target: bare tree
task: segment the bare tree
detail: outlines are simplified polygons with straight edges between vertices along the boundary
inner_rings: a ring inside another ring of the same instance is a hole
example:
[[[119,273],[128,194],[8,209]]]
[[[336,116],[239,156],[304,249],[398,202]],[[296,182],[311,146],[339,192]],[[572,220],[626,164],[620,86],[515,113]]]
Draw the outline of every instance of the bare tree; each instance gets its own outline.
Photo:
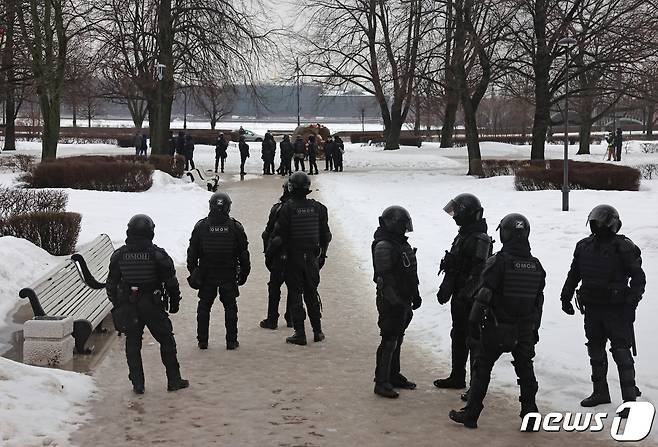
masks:
[[[330,87],[347,89],[355,86],[368,93],[374,95],[379,105],[384,125],[385,149],[398,149],[401,129],[414,102],[413,94],[416,80],[420,78],[419,68],[425,66],[420,62],[426,55],[420,41],[429,37],[436,24],[434,18],[438,14],[436,2],[428,0],[305,0],[304,5],[313,18],[303,39],[305,47],[302,51],[302,58],[313,73],[305,73],[317,78]]]
[[[269,42],[267,32],[261,31],[258,24],[267,22],[261,20],[257,2],[221,0],[106,0],[102,10],[104,21],[98,31],[109,58],[119,62],[114,67],[117,73],[116,78],[133,80],[147,103],[152,146],[155,153],[166,153],[168,149],[168,133],[170,124],[172,104],[177,86],[181,84],[191,84],[221,65],[226,82],[252,80],[262,54],[267,48]]]
[[[214,130],[218,121],[232,111],[236,97],[237,92],[234,86],[225,84],[221,81],[209,79],[204,81],[200,85],[192,87],[192,96],[195,102],[209,120],[212,129]]]
[[[86,33],[92,8],[90,4],[73,0],[16,0],[16,13],[23,43],[28,50],[43,122],[42,143],[42,159],[56,158],[60,129],[60,111],[66,64],[71,41]]]

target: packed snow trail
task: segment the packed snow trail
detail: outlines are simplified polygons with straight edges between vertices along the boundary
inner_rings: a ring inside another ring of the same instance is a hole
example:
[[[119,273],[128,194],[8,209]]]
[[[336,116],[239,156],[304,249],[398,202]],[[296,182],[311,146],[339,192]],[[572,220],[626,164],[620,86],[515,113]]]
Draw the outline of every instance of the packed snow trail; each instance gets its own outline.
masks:
[[[225,349],[222,305],[216,301],[211,318],[210,349],[201,352],[196,345],[196,294],[185,283],[186,271],[182,266],[177,270],[183,293],[180,312],[172,316],[183,376],[191,381],[190,389],[168,394],[158,346],[149,334],[145,334],[143,353],[146,378],[146,395],[134,396],[127,378],[123,339],[118,339],[95,374],[101,397],[92,406],[93,419],[73,436],[72,443],[79,446],[139,446],[147,444],[181,446],[346,446],[358,444],[366,446],[462,446],[475,445],[502,446],[534,444],[595,445],[612,441],[605,429],[602,434],[548,433],[523,434],[519,432],[519,404],[516,395],[505,395],[493,388],[485,402],[486,407],[477,430],[466,429],[447,419],[448,410],[462,407],[458,392],[433,388],[432,380],[448,372],[449,358],[437,364],[431,354],[416,348],[413,337],[406,338],[402,356],[402,372],[418,383],[418,390],[401,392],[401,397],[393,402],[373,395],[374,354],[379,341],[370,271],[359,265],[340,226],[329,218],[334,236],[322,274],[323,327],[327,341],[302,347],[285,344],[284,339],[291,331],[284,326],[275,331],[260,329],[259,322],[266,314],[267,272],[263,263],[261,235],[270,207],[280,195],[282,181],[278,176],[221,184],[233,199],[232,214],[245,225],[251,244],[252,273],[238,300],[240,348],[234,352]],[[323,198],[315,192],[311,197]]]

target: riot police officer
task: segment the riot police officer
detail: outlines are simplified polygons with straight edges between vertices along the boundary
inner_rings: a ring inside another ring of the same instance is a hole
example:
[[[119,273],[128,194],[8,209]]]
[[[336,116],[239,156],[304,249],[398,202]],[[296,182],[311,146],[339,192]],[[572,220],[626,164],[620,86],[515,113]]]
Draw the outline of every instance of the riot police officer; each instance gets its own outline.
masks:
[[[545,272],[539,260],[532,256],[528,239],[530,230],[529,221],[522,215],[514,213],[503,217],[499,226],[502,250],[487,260],[482,275],[481,287],[477,294],[469,316],[470,336],[478,344],[473,365],[471,385],[466,406],[458,411],[451,411],[449,415],[451,419],[470,428],[476,428],[478,419],[483,407],[482,403],[487,391],[493,366],[503,352],[511,352],[520,390],[521,416],[538,411],[535,401],[538,385],[534,374],[533,363],[544,301]]]
[[[592,372],[593,394],[581,401],[581,406],[590,407],[611,402],[607,381],[608,359],[605,351],[607,340],[610,340],[612,356],[618,368],[622,397],[624,401],[635,401],[639,393],[635,380],[634,361],[630,349],[635,346],[633,326],[636,308],[644,293],[646,278],[642,266],[641,251],[629,238],[617,234],[621,227],[621,221],[616,209],[608,205],[598,205],[589,213],[588,221],[592,234],[576,244],[572,263],[561,293],[562,310],[569,315],[574,315],[575,311],[571,301],[577,286],[581,283],[580,289],[576,293],[576,302],[584,317],[584,327]]]
[[[281,295],[281,287],[285,280],[285,263],[287,256],[280,246],[275,246],[268,249],[271,240],[271,236],[278,216],[281,209],[290,196],[288,189],[287,182],[283,183],[283,193],[280,198],[279,202],[273,205],[270,211],[268,221],[262,235],[264,247],[264,253],[269,254],[265,260],[266,266],[270,273],[270,278],[268,284],[268,306],[267,317],[260,322],[260,327],[275,330],[278,326],[279,306]],[[288,327],[292,327],[292,323],[288,309],[284,315]]]
[[[452,369],[448,378],[435,380],[434,385],[439,388],[461,389],[465,387],[466,365],[469,355],[469,348],[467,344],[468,322],[474,295],[479,287],[479,279],[486,260],[491,255],[492,241],[487,234],[487,223],[483,216],[483,209],[478,198],[468,192],[458,195],[444,207],[444,211],[452,216],[459,228],[450,250],[441,261],[440,272],[444,270],[445,276],[436,295],[440,304],[446,304],[452,297],[451,304],[452,327],[451,331]]]
[[[210,311],[218,294],[225,311],[226,343],[227,349],[232,350],[239,346],[237,325],[238,317],[237,298],[239,294],[238,287],[246,283],[251,267],[247,236],[241,223],[230,217],[231,200],[227,193],[217,192],[212,195],[209,202],[210,210],[208,217],[200,220],[194,227],[187,252],[187,267],[190,274],[189,282],[192,287],[198,289],[199,301],[197,311],[197,340],[200,349],[208,349]]]
[[[139,214],[132,217],[128,223],[126,244],[115,251],[111,257],[106,285],[107,296],[114,306],[112,313],[116,329],[120,332],[126,334],[126,354],[129,371],[129,378],[136,394],[144,394],[144,376],[141,353],[143,331],[146,326],[160,345],[161,360],[165,367],[169,392],[189,387],[189,382],[181,378],[172,324],[167,312],[174,314],[178,312],[181,295],[173,262],[165,250],[153,244],[155,225],[149,216]]]
[[[373,279],[377,286],[376,306],[379,314],[378,325],[380,329],[381,341],[376,354],[375,384],[374,393],[387,398],[396,398],[400,395],[394,388],[415,389],[416,385],[400,373],[400,351],[406,329],[411,321],[414,310],[418,309],[422,302],[418,289],[419,282],[417,273],[416,250],[409,245],[405,233],[413,231],[412,219],[405,208],[398,206],[392,206],[385,209],[379,219],[379,226],[375,232],[371,250],[373,259],[374,275]]]
[[[289,177],[288,188],[291,197],[282,207],[277,218],[273,233],[272,241],[269,245],[272,249],[279,247],[287,253],[285,272],[285,280],[288,291],[288,307],[293,322],[294,334],[286,339],[287,343],[306,345],[305,322],[306,314],[303,303],[307,307],[309,319],[314,333],[314,342],[319,342],[325,339],[321,324],[321,303],[317,290],[320,280],[320,271],[325,262],[328,246],[332,238],[328,223],[327,208],[322,204],[306,197],[310,193],[311,180],[305,172],[296,172]]]

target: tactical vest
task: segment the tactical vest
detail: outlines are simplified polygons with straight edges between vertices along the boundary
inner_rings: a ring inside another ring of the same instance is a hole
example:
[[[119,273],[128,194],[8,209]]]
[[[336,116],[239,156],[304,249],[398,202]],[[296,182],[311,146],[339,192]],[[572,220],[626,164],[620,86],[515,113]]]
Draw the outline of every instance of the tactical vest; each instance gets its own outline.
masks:
[[[320,236],[319,232],[320,222],[320,209],[311,201],[306,200],[299,202],[289,202],[290,210],[290,229],[289,236],[291,249],[302,248],[315,248],[319,246]]]
[[[234,222],[230,217],[227,221],[221,224],[214,224],[207,222],[201,234],[201,246],[203,255],[201,261],[203,265],[218,267],[234,268],[235,266],[237,236]]]
[[[625,270],[618,248],[617,235],[615,238],[605,241],[598,240],[593,237],[588,238],[579,248],[577,255],[577,260],[582,280],[582,285],[579,291],[579,296],[583,304],[609,304],[624,303],[628,288],[628,276]]]
[[[458,234],[452,244],[450,252],[455,258],[455,264],[453,267],[457,272],[455,280],[455,289],[458,290],[464,287],[467,280],[473,267],[473,260],[475,253],[469,253],[467,249],[468,242],[474,238],[481,237],[482,235],[491,241],[491,239],[486,233],[474,232],[466,235]],[[487,257],[492,256],[493,243],[491,242],[488,249]],[[483,262],[479,258],[477,262]]]
[[[413,298],[413,294],[415,294],[418,283],[417,266],[417,260],[415,250],[408,243],[397,245],[400,251],[399,266],[397,270],[399,277],[401,291],[410,298]]]
[[[543,270],[538,260],[533,257],[523,257],[515,256],[504,253],[499,253],[495,256],[503,256],[504,267],[504,277],[501,282],[501,288],[494,302],[494,313],[499,320],[506,321],[521,321],[536,318],[537,308],[537,299],[544,276]]]
[[[141,249],[125,249],[121,254],[118,264],[122,277],[122,281],[131,287],[136,287],[153,290],[157,288],[159,282],[157,272],[157,266],[155,258],[155,249],[146,247]]]

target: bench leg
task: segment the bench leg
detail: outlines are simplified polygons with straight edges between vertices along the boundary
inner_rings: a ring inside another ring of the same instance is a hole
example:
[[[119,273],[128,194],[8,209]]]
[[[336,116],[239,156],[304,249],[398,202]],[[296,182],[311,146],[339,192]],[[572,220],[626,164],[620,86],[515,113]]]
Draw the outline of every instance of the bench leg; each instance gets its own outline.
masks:
[[[85,347],[86,343],[88,340],[93,330],[91,323],[86,320],[75,320],[74,323],[73,332],[73,336],[75,340],[75,352],[79,354],[91,354],[92,349]]]
[[[102,322],[95,328],[94,332],[99,333],[107,333],[108,331],[107,329],[103,327]]]

